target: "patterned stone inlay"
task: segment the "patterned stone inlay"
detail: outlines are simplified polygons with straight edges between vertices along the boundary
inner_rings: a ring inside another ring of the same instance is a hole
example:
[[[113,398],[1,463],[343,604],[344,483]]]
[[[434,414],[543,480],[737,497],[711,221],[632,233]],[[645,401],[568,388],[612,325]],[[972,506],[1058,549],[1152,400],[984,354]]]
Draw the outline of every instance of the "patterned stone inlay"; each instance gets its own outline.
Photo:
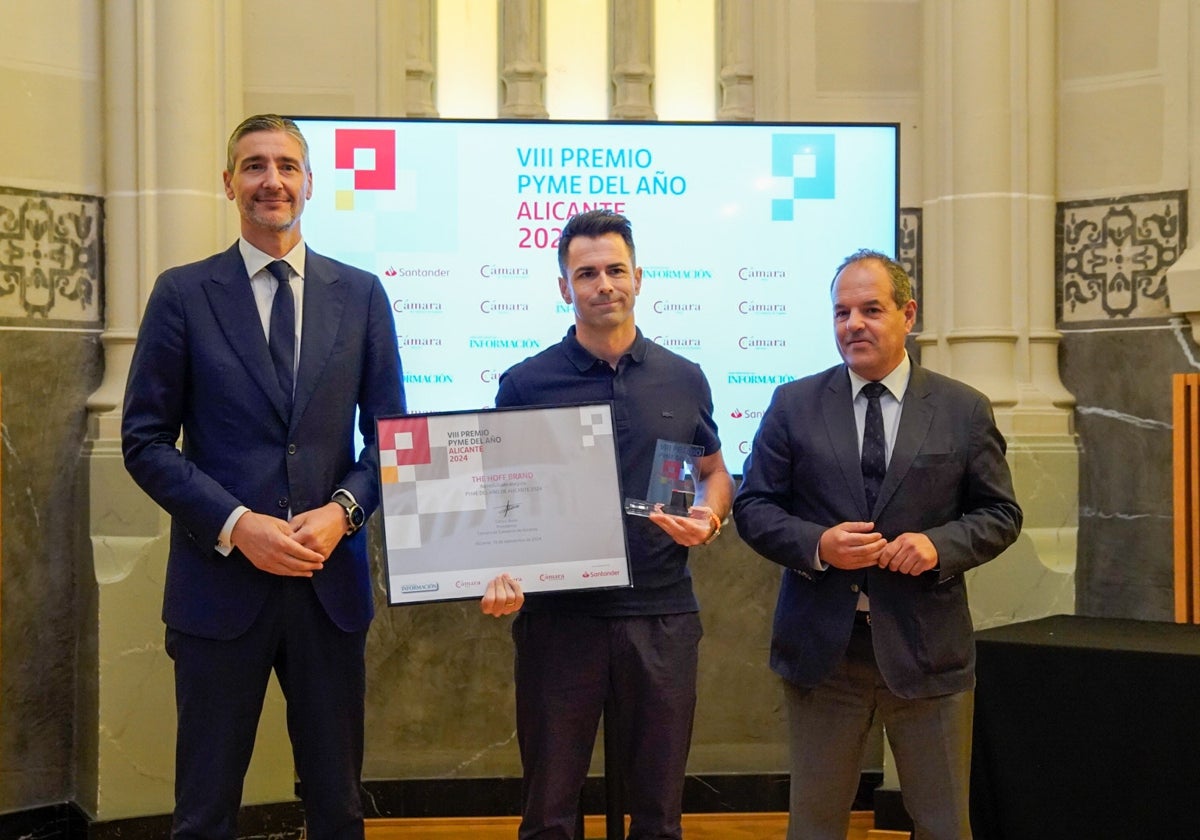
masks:
[[[100,279],[102,268],[102,200],[94,196],[38,192],[0,187],[0,320],[30,322],[34,325],[56,323],[99,325],[102,317],[100,301]]]
[[[1178,259],[1186,244],[1186,194],[1183,190],[1153,194],[1059,203],[1056,219],[1058,307],[1059,324],[1092,321],[1121,321],[1171,316],[1167,294],[1166,270]]]
[[[896,259],[904,267],[912,282],[914,299],[918,301],[918,307],[914,331],[921,332],[923,324],[921,282],[923,263],[923,251],[922,208],[900,208],[898,223],[898,243]]]

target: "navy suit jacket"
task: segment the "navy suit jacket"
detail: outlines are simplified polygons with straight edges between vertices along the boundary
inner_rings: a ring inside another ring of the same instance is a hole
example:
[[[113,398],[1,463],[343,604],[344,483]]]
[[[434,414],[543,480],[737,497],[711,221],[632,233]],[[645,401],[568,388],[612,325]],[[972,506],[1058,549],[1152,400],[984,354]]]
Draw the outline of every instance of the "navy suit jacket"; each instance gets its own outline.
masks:
[[[868,586],[875,653],[879,668],[893,694],[908,698],[937,696],[969,689],[975,684],[973,631],[962,572],[994,558],[1018,537],[1022,521],[1005,456],[1005,440],[995,425],[988,398],[964,384],[913,364],[891,458],[874,510],[867,510],[849,377],[845,365],[778,387],[759,427],[733,509],[739,535],[761,555],[785,567],[776,610],[771,651],[771,668],[799,686],[812,687],[825,678],[845,654],[861,587]],[[844,521],[871,521],[887,540],[906,532],[923,532],[938,550],[939,568],[916,577],[874,567],[854,571],[812,568],[820,536],[829,527]]]
[[[370,515],[379,501],[374,418],[404,412],[403,386],[392,311],[380,281],[371,274],[306,251],[302,330],[293,409],[288,417],[242,256],[236,243],[230,249],[199,262],[167,270],[158,279],[146,307],[130,369],[124,405],[122,440],[126,467],[134,479],[172,518],[163,617],[169,627],[200,637],[234,639],[250,627],[265,601],[274,577],[255,568],[237,549],[223,557],[215,548],[221,527],[237,505],[280,518],[325,505],[337,487],[348,489]],[[346,632],[365,629],[374,615],[364,529],[340,541],[323,568],[310,580],[330,619]],[[365,446],[360,456],[353,451],[356,407]],[[175,446],[182,430],[182,451]]]

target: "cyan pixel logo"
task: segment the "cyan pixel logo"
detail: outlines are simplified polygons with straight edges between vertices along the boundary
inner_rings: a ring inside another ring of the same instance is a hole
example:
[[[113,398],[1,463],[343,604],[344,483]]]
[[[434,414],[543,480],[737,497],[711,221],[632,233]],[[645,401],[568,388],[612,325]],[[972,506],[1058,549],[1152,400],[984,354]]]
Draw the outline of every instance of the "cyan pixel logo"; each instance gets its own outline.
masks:
[[[772,138],[772,175],[791,184],[791,198],[772,199],[772,221],[793,221],[795,200],[830,199],[835,198],[835,136],[831,134],[775,134]]]

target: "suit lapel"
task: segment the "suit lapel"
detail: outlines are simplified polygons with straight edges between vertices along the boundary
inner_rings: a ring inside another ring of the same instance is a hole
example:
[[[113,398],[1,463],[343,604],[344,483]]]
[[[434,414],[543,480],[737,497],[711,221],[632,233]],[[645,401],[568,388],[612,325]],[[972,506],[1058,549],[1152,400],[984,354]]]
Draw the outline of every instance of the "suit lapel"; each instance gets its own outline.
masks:
[[[892,454],[876,503],[876,510],[882,510],[902,482],[927,436],[934,414],[928,378],[924,369],[913,363],[898,426],[897,435]]]
[[[214,262],[213,274],[207,280],[204,287],[217,322],[226,339],[240,358],[251,378],[268,398],[284,423],[288,419],[284,397],[276,376],[257,306],[237,243],[232,246]]]
[[[300,418],[312,397],[335,344],[343,314],[348,284],[340,279],[333,264],[307,248],[305,264],[306,272],[304,287],[302,334],[294,399],[293,418]]]
[[[844,365],[835,369],[828,383],[828,398],[822,401],[822,414],[832,450],[839,465],[850,496],[858,508],[864,521],[870,521],[870,513],[866,507],[865,487],[862,479],[861,462],[849,376]]]

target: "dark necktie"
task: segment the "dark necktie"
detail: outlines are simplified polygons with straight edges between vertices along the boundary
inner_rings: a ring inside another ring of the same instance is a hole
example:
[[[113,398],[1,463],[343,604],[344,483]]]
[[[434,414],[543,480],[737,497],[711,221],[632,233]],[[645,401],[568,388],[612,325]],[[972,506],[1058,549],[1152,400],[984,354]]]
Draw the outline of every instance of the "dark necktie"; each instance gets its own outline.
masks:
[[[873,512],[875,504],[886,470],[886,447],[880,398],[886,389],[880,382],[870,382],[863,386],[862,391],[868,401],[865,418],[861,456],[861,466],[869,512]]]
[[[292,407],[295,349],[295,311],[293,294],[290,285],[290,267],[284,260],[276,260],[265,266],[278,282],[271,309],[269,331],[269,348],[281,389],[285,397],[285,402],[289,415]]]

